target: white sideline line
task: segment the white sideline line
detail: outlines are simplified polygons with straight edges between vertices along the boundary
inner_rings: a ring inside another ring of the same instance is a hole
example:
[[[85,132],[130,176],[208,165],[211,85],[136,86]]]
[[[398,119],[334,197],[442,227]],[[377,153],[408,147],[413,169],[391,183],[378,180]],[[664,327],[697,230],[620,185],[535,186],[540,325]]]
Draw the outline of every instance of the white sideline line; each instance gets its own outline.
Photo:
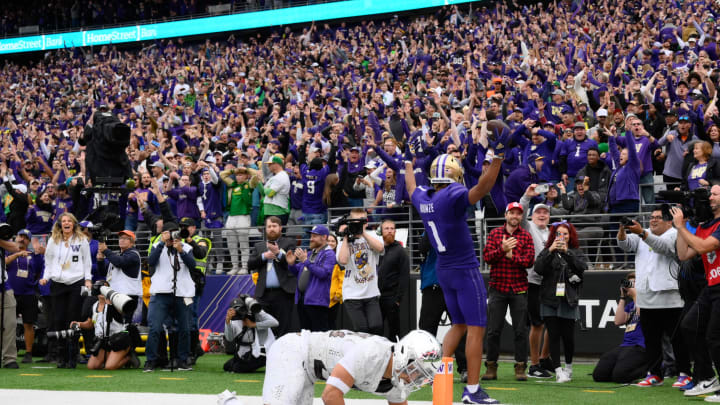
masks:
[[[198,405],[217,405],[217,395],[145,393],[69,391],[27,390],[7,389],[0,389],[0,398],[3,404],[9,404],[16,403],[26,405],[72,405],[98,403],[105,405],[127,405],[132,403],[139,404]],[[382,400],[358,399],[346,399],[345,403],[349,405],[386,405],[388,401]],[[238,397],[243,405],[263,405],[260,397],[242,396]],[[410,401],[408,405],[430,405],[430,401]],[[312,405],[322,405],[322,401],[317,397]]]

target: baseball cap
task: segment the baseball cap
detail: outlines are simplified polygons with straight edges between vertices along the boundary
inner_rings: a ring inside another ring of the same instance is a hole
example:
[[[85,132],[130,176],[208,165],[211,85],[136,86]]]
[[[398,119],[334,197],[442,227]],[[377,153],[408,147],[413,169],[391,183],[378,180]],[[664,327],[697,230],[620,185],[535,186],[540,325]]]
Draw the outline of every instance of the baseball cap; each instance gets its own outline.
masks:
[[[597,117],[606,117],[608,116],[608,112],[606,109],[602,108],[598,110],[596,114]]]
[[[552,95],[564,95],[565,93],[561,90],[557,89],[559,90],[554,90],[552,93]]]
[[[323,225],[317,225],[312,228],[311,233],[314,234],[321,235],[325,235],[325,236],[329,235],[329,231],[327,227]]]
[[[544,159],[544,156],[541,155],[537,153],[532,153],[526,157],[528,162],[533,162],[535,161]]]
[[[354,151],[360,152],[361,150],[361,148],[357,146],[355,146],[353,147],[349,150]]]
[[[195,221],[192,219],[188,217],[185,217],[181,219],[179,223],[180,226],[192,226],[196,225]]]
[[[135,233],[129,230],[123,230],[119,232],[118,231],[118,236],[122,235],[126,235],[130,237],[134,242],[136,238]]]
[[[163,169],[165,168],[164,164],[158,160],[151,165],[151,167],[157,167]]]
[[[532,212],[533,215],[538,209],[544,209],[548,211],[549,213],[550,209],[549,206],[545,204],[542,203],[534,205]]]
[[[274,164],[272,163],[278,164],[282,166],[284,164],[284,160],[280,154],[275,154],[267,161],[263,163],[268,164]]]
[[[369,161],[364,167],[367,169],[376,169],[377,167],[376,163],[373,161]]]
[[[516,202],[512,202],[508,204],[505,211],[506,213],[513,209],[519,209],[521,213],[524,211],[522,206],[520,203]]]
[[[163,224],[163,232],[166,231],[170,232],[179,230],[179,227],[177,223],[173,222],[168,222]]]
[[[585,129],[586,127],[584,122],[575,122],[575,125],[574,123],[573,128],[580,128]]]
[[[31,232],[27,229],[23,229],[19,231],[18,231],[17,235],[20,236],[24,236],[28,238],[29,240],[33,237],[32,236]]]
[[[691,122],[689,115],[684,114],[678,118],[678,121],[684,121]]]
[[[93,223],[90,221],[83,221],[79,223],[79,226],[82,228],[89,228],[93,227]]]
[[[678,111],[675,109],[670,109],[664,114],[667,116],[678,116]]]

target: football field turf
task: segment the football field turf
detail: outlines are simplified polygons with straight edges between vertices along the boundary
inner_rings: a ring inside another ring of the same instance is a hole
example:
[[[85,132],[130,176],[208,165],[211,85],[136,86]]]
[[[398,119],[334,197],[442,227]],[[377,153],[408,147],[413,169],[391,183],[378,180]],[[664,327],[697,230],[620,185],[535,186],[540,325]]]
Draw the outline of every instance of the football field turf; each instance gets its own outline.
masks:
[[[261,396],[264,375],[262,371],[249,374],[231,374],[222,372],[222,365],[230,356],[207,354],[199,359],[193,371],[183,372],[156,371],[151,373],[144,373],[140,370],[92,371],[81,365],[75,370],[59,369],[45,363],[21,364],[20,370],[0,369],[0,389],[24,389],[58,391],[93,391],[191,394],[218,394],[227,389],[235,392],[240,396]],[[664,386],[648,388],[595,383],[590,375],[593,365],[578,364],[574,365],[573,382],[565,384],[555,384],[554,379],[548,380],[530,379],[526,382],[515,382],[512,363],[501,363],[499,370],[499,380],[481,384],[489,394],[507,404],[570,404],[574,405],[595,404],[660,404],[705,403],[701,397],[689,399],[671,387],[672,381],[667,380]],[[431,401],[433,396],[429,387],[410,396],[411,401]],[[372,395],[351,390],[347,397],[354,398],[379,399]],[[455,384],[455,401],[459,401],[463,386],[456,375]],[[324,385],[320,382],[316,386],[316,397],[320,396]]]

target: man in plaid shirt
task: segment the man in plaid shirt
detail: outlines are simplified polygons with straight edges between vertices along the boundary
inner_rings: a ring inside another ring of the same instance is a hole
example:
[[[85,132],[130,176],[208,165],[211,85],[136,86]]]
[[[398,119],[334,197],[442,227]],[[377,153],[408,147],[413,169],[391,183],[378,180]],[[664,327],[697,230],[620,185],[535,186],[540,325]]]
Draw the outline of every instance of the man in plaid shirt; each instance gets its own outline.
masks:
[[[534,246],[531,234],[520,227],[524,208],[519,203],[513,202],[507,205],[505,213],[506,223],[501,227],[494,229],[489,233],[483,254],[485,262],[491,265],[488,298],[487,359],[486,363],[487,371],[482,380],[497,380],[497,372],[501,332],[504,325],[504,318],[509,305],[514,330],[515,356],[515,375],[517,380],[523,381],[527,379],[525,372],[527,357],[527,293],[528,287],[527,268],[534,264]]]

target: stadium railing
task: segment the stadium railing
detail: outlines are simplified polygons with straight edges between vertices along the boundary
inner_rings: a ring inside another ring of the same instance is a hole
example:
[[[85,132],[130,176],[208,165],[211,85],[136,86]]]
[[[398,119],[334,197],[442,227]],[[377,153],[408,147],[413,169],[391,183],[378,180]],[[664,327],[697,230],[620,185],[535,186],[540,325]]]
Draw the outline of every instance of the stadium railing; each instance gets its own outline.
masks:
[[[579,231],[580,246],[587,256],[590,270],[628,270],[634,268],[634,255],[622,252],[617,246],[616,237],[620,219],[625,216],[636,220],[646,229],[648,225],[649,212],[626,214],[558,215],[552,215],[551,222],[566,221],[572,223]],[[380,223],[386,219],[391,219],[395,222],[397,231],[396,238],[408,250],[412,272],[418,272],[423,259],[419,246],[425,228],[417,213],[409,205],[395,208],[389,212],[383,212],[386,207],[362,207],[369,211],[369,227],[380,234]],[[198,229],[197,233],[210,239],[213,244],[208,262],[209,274],[214,274],[219,264],[226,271],[231,268],[230,254],[225,238],[232,234],[248,234],[250,248],[264,238],[262,226],[244,228],[236,228]],[[474,241],[475,251],[481,264],[481,270],[487,272],[490,268],[482,261],[482,253],[486,240],[486,236],[491,230],[504,224],[504,218],[483,218],[478,210],[475,217],[468,218],[468,225]],[[291,224],[283,227],[283,235],[297,239],[297,245],[306,247],[309,243],[309,232],[313,225],[299,225]],[[136,231],[136,246],[143,257],[147,257],[150,235],[150,231]],[[349,211],[349,208],[330,208],[328,224],[332,232],[335,228],[331,223]],[[107,242],[110,249],[118,250],[117,242],[111,240]]]

